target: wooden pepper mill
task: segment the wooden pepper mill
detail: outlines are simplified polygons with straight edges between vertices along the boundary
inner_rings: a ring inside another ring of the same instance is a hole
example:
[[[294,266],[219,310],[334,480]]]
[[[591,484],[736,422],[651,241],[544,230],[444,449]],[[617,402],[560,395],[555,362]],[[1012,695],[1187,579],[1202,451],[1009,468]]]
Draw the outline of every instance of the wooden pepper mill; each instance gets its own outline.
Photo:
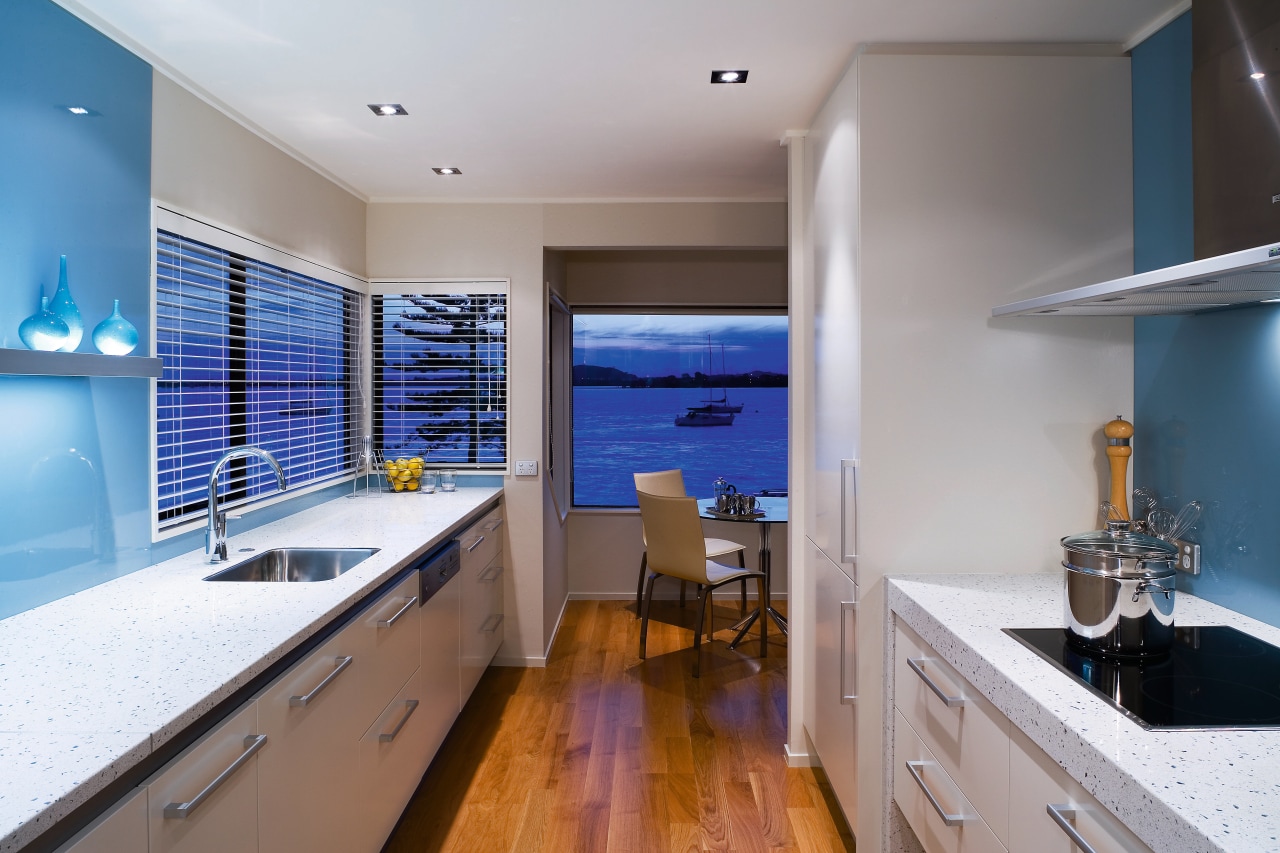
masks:
[[[1117,415],[1116,419],[1106,424],[1103,431],[1107,439],[1106,453],[1110,467],[1110,501],[1115,507],[1123,520],[1130,520],[1128,505],[1127,474],[1128,463],[1132,452],[1130,440],[1134,432],[1134,426]]]

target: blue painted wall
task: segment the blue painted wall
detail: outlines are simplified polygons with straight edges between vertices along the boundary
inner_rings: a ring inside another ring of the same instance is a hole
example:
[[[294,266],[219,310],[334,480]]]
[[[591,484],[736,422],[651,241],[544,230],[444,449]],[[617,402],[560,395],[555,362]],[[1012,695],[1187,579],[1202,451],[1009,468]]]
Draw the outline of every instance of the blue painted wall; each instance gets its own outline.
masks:
[[[1268,305],[1190,316],[1135,319],[1135,395],[1134,484],[1152,487],[1175,508],[1195,498],[1207,507],[1192,536],[1203,544],[1203,576],[1180,575],[1178,587],[1275,625],[1280,625],[1280,506],[1280,306]],[[1193,260],[1190,88],[1191,66],[1190,12],[1133,51],[1135,199],[1135,272]]]
[[[57,282],[59,254],[67,254],[70,286],[88,329],[109,314],[115,297],[141,332],[140,352],[149,351],[151,67],[47,0],[8,0],[0,4],[0,346],[21,347],[17,325],[38,308],[41,289],[51,294]],[[148,387],[146,380],[0,376],[0,618],[146,565],[150,561]],[[77,118],[65,107],[84,104],[98,115]],[[93,351],[87,332],[80,351]]]

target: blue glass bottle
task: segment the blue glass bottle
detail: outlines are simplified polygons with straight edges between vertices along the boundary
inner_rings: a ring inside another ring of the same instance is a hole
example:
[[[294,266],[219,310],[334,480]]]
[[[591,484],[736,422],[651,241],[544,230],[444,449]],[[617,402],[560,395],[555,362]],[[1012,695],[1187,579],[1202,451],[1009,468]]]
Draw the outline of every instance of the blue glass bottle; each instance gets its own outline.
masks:
[[[41,310],[26,319],[19,326],[19,337],[30,350],[55,351],[63,346],[68,335],[68,327],[62,320],[49,310],[50,301],[48,296],[41,296]]]
[[[136,348],[139,338],[136,327],[121,315],[119,308],[119,299],[115,299],[112,314],[97,325],[92,331],[92,343],[102,354],[122,356],[128,354]]]
[[[71,296],[68,285],[66,255],[61,255],[60,260],[60,268],[58,286],[48,309],[66,324],[68,333],[60,351],[72,352],[76,350],[80,343],[84,333],[84,327],[79,310]]]

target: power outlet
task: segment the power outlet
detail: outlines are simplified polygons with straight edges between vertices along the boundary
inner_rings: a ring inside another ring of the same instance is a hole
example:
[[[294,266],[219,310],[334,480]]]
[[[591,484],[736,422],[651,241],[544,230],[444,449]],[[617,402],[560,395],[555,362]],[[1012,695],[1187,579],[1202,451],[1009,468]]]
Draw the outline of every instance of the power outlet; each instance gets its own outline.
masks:
[[[536,476],[538,472],[538,465],[537,461],[527,461],[516,461],[515,466],[515,476]]]
[[[1201,553],[1201,548],[1199,544],[1181,540],[1174,540],[1173,544],[1178,548],[1177,569],[1195,576],[1199,575],[1201,571],[1200,563]]]

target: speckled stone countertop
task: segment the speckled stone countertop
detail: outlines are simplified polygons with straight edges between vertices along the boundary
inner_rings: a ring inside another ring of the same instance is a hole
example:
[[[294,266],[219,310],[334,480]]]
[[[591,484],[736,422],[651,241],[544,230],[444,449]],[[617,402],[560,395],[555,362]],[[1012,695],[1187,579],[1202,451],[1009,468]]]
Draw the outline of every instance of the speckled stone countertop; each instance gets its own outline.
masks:
[[[931,645],[1011,720],[1157,853],[1213,851],[1256,853],[1280,850],[1280,730],[1236,731],[1147,731],[1000,629],[1063,626],[1061,577],[1055,573],[1011,576],[979,575],[898,576],[886,579],[887,607]],[[1280,630],[1179,591],[1174,616],[1179,625],[1229,625],[1280,646]]]
[[[0,621],[0,852],[18,850],[357,602],[411,561],[444,541],[450,530],[501,495],[500,488],[468,487],[449,493],[335,500],[227,539],[231,565],[250,555],[236,553],[242,548],[341,546],[381,548],[375,555],[333,580],[309,583],[206,583],[202,579],[218,569],[205,563],[202,550],[178,557]]]

